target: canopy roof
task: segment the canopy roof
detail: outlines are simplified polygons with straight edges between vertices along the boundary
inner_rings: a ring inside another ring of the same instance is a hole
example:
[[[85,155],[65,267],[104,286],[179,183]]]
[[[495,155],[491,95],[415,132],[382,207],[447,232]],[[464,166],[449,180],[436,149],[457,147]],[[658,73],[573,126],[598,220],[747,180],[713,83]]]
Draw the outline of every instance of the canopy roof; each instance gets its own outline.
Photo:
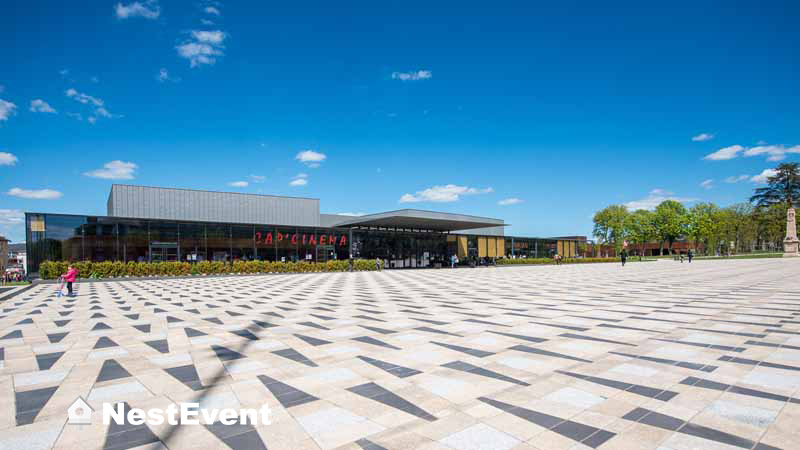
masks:
[[[502,226],[506,226],[503,220],[467,215],[407,209],[354,217],[335,224],[336,227],[377,227],[432,230],[433,231],[453,231]]]

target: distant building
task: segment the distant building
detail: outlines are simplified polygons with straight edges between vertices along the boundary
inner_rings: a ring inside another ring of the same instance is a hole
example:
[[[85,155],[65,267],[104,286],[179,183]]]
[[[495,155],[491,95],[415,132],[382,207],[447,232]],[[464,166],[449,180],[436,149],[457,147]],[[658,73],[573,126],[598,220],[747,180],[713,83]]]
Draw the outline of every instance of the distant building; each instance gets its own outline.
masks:
[[[361,216],[352,216],[320,213],[320,199],[124,185],[113,185],[107,201],[107,216],[95,216],[25,212],[27,273],[35,276],[42,261],[183,261],[187,262],[252,260],[325,262],[334,259],[362,258],[383,260],[386,268],[429,267],[445,263],[454,255],[465,264],[467,260],[491,260],[495,258],[551,257],[556,253],[569,257],[578,255],[585,238],[542,238],[505,236],[503,220],[462,214],[406,209]]]

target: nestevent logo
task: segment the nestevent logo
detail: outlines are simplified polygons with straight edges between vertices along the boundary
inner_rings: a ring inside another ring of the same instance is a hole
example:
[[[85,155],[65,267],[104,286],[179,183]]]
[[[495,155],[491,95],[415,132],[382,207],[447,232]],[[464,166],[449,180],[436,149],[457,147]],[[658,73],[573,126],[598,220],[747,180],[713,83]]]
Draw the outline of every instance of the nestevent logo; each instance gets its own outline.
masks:
[[[199,403],[189,403],[171,404],[165,409],[153,408],[146,410],[138,408],[125,407],[124,403],[103,403],[102,410],[102,423],[107,426],[113,422],[119,425],[127,424],[136,425],[148,424],[157,426],[166,423],[170,425],[210,425],[217,422],[227,425],[239,424],[244,425],[271,424],[269,416],[271,412],[270,408],[265,404],[259,409],[243,409],[237,410],[230,408],[201,409]],[[68,409],[68,424],[91,424],[91,416],[94,410],[79,396]]]

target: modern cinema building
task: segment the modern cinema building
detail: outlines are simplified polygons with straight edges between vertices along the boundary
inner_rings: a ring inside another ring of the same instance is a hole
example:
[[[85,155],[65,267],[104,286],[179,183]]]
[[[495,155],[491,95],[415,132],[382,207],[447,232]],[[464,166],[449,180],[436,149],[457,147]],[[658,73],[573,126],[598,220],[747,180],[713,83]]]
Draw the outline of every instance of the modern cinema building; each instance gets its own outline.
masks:
[[[26,213],[27,268],[28,274],[36,274],[42,261],[194,261],[212,260],[221,261],[252,260],[325,262],[331,259],[364,258],[384,260],[386,268],[428,267],[438,263],[448,264],[451,255],[457,255],[460,261],[515,257],[549,257],[556,253],[571,257],[578,252],[576,238],[541,239],[504,236],[504,220],[466,215],[406,209],[362,216],[321,214],[318,199],[124,185],[113,185],[107,203],[107,216],[96,216],[38,213]]]

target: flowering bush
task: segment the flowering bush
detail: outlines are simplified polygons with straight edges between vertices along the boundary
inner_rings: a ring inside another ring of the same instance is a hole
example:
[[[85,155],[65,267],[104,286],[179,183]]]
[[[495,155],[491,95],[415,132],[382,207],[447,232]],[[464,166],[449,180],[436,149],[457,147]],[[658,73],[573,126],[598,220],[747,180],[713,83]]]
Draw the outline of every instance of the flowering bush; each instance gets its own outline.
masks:
[[[497,260],[497,265],[508,265],[523,264],[527,265],[544,264],[555,264],[555,260],[551,258],[525,258],[523,259],[501,259]],[[562,263],[568,264],[591,263],[600,263],[619,262],[620,258],[563,258]]]
[[[109,278],[129,276],[139,277],[150,276],[173,276],[227,274],[288,273],[333,272],[344,272],[349,270],[349,262],[345,260],[332,260],[324,263],[305,262],[237,261],[231,263],[219,261],[203,261],[193,264],[186,262],[131,262],[111,261],[99,262],[81,261],[72,263],[64,262],[45,261],[40,265],[39,274],[42,279],[55,279],[66,272],[71,263],[78,271],[78,278]],[[353,260],[353,269],[358,271],[375,270],[375,263],[370,260]]]

